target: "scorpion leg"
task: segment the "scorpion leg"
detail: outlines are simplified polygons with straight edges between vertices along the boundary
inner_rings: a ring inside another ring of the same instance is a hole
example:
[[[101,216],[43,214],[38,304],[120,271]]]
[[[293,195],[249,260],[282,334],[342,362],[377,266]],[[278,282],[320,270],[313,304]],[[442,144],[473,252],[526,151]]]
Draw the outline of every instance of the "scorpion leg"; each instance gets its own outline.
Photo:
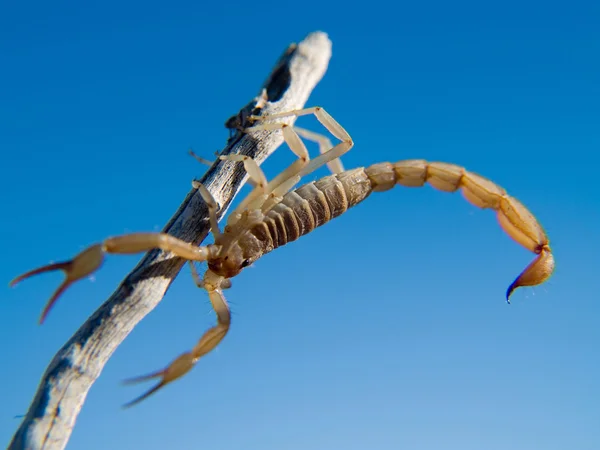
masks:
[[[341,142],[326,152],[312,160],[301,170],[299,174],[294,177],[284,181],[274,190],[261,206],[261,212],[265,214],[281,201],[284,195],[296,185],[301,178],[318,169],[329,162],[339,160],[339,156],[340,156],[349,151],[352,146],[352,141],[348,142]]]
[[[188,154],[198,161],[200,164],[209,166],[210,168],[213,164],[213,161],[210,161],[198,155],[192,150],[188,150]]]
[[[192,184],[194,188],[198,189],[204,201],[207,205],[208,209],[211,231],[215,240],[216,241],[222,234],[219,229],[218,224],[218,219],[217,214],[219,207],[216,201],[208,189],[201,183],[194,180]]]
[[[349,137],[349,140],[341,142],[332,148],[312,160],[295,176],[284,181],[275,188],[268,199],[264,203],[261,208],[262,213],[265,214],[277,204],[287,192],[293,188],[301,178],[309,174],[323,166],[333,161],[339,161],[339,157],[349,151],[353,145],[352,141]]]
[[[319,145],[320,154],[324,154],[333,148],[333,144],[332,144],[330,139],[324,135],[310,131],[300,127],[294,126],[294,131],[301,137],[316,143]],[[327,165],[330,171],[335,174],[343,172],[345,170],[340,158],[339,157],[329,162],[328,161]]]
[[[307,148],[293,128],[286,124],[282,123],[269,123],[257,125],[246,129],[244,131],[273,130],[281,129],[284,140],[288,146],[298,158],[289,166],[274,178],[270,182],[266,183],[266,178],[257,163],[247,156],[239,155],[230,155],[220,156],[221,159],[226,160],[243,161],[251,181],[255,186],[252,192],[245,198],[242,201],[230,215],[227,224],[231,225],[235,224],[246,210],[259,209],[273,191],[288,180],[294,178],[307,164],[310,158]],[[252,172],[248,171],[249,167]]]
[[[211,304],[217,316],[217,325],[206,331],[192,350],[183,354],[178,357],[166,368],[150,374],[130,379],[124,382],[128,384],[141,382],[156,378],[160,378],[160,380],[156,385],[140,396],[123,406],[130,407],[142,401],[169,383],[179,378],[191,370],[198,360],[212,350],[220,343],[227,333],[229,329],[231,320],[230,310],[221,290],[225,280],[221,277],[208,270],[203,281],[196,279],[200,284],[199,285],[207,290]]]
[[[249,116],[249,120],[258,121],[262,121],[293,116],[299,117],[309,115],[314,115],[317,120],[334,136],[339,140],[346,143],[348,147],[334,158],[329,153],[329,158],[325,158],[321,159],[322,163],[314,166],[319,167],[326,163],[332,173],[339,173],[344,170],[343,165],[339,158],[353,146],[352,139],[346,130],[322,107],[311,107],[302,109],[268,115],[258,116]],[[328,152],[333,148],[329,139],[321,134],[316,133],[294,126],[295,133],[307,139],[318,143],[321,155]],[[264,123],[244,129],[245,132],[264,129],[275,129],[280,128],[285,124],[275,123]],[[309,173],[316,169],[312,169],[305,173]]]
[[[263,201],[268,195],[268,183],[264,173],[256,161],[249,156],[237,154],[222,155],[219,159],[243,162],[245,169],[254,188],[240,203],[230,214],[227,220],[227,225],[230,226],[234,225],[242,216],[243,212],[249,209],[250,204],[257,201]]]
[[[247,197],[234,211],[239,217],[245,209],[258,209],[262,207],[264,212],[268,210],[304,176],[316,170],[326,164],[333,173],[343,172],[343,166],[339,158],[353,147],[353,142],[350,136],[342,126],[321,107],[313,107],[304,109],[263,116],[251,116],[251,120],[260,121],[291,116],[301,116],[313,114],[328,131],[342,142],[333,147],[331,141],[325,136],[295,126],[291,127],[282,123],[263,123],[244,129],[245,132],[282,129],[284,140],[293,152],[300,158],[295,162],[269,182],[261,197]],[[310,161],[308,152],[300,136],[318,143],[321,155]],[[229,217],[237,217],[233,215]]]
[[[98,270],[102,264],[106,253],[115,254],[134,254],[158,248],[166,251],[170,251],[182,258],[192,261],[204,261],[218,252],[220,247],[213,245],[198,247],[165,233],[151,233],[134,233],[108,238],[101,243],[92,245],[81,252],[72,260],[46,265],[23,274],[12,280],[9,285],[13,286],[25,279],[38,274],[59,270],[65,272],[65,279],[48,301],[40,317],[40,325],[44,321],[50,310],[64,291],[72,284]]]

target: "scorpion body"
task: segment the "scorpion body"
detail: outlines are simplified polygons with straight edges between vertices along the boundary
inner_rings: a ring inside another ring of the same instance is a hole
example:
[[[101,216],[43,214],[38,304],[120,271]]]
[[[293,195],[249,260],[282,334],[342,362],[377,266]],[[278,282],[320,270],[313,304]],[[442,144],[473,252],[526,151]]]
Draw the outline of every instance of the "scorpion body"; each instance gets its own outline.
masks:
[[[229,216],[223,232],[219,230],[216,213],[218,206],[209,191],[202,184],[194,183],[208,206],[214,244],[198,247],[163,233],[134,233],[109,238],[84,250],[72,260],[48,265],[23,274],[12,281],[11,285],[36,274],[57,270],[65,271],[66,278],[48,302],[40,318],[41,323],[52,306],[70,284],[91,274],[101,266],[106,253],[129,254],[161,248],[189,261],[196,284],[206,290],[217,317],[217,324],[205,332],[193,349],[179,356],[165,369],[128,381],[135,382],[160,377],[158,384],[125,406],[135,404],[189,371],[201,357],[215,348],[228,332],[231,320],[230,311],[222,291],[231,285],[230,279],[264,255],[279,247],[296,240],[333,219],[364,200],[373,192],[387,191],[395,186],[418,187],[428,184],[441,191],[452,192],[460,190],[467,201],[480,208],[495,210],[501,228],[515,241],[538,256],[511,284],[506,293],[507,301],[516,287],[537,285],[548,279],[554,270],[554,261],[546,234],[533,215],[517,200],[491,181],[454,164],[416,160],[406,160],[393,163],[386,162],[345,171],[338,158],[353,146],[350,136],[338,123],[321,108],[308,108],[265,117],[256,117],[255,120],[274,119],[287,116],[313,114],[341,143],[334,146],[323,136],[279,123],[261,123],[245,131],[281,129],[286,143],[299,158],[269,183],[254,160],[244,155],[220,156],[222,160],[242,162],[254,186],[253,190]],[[326,164],[334,174],[292,190],[301,177]],[[307,150],[297,134],[319,143],[321,154],[309,162]],[[208,269],[201,280],[194,266],[195,261],[208,263]]]
[[[527,209],[518,201],[492,182],[457,165],[419,160],[405,160],[394,163],[379,163],[366,168],[358,168],[325,177],[317,181],[306,184],[290,192],[253,226],[236,238],[227,255],[227,259],[217,258],[208,261],[209,269],[218,275],[227,278],[237,275],[244,267],[251,264],[265,254],[312,231],[316,228],[343,214],[350,208],[362,202],[373,192],[388,191],[397,184],[407,187],[420,187],[427,183],[441,191],[454,192],[460,189],[466,199],[477,207],[495,209],[500,224],[511,238],[539,256],[508,288],[507,301],[513,290],[520,286],[536,285],[550,276],[555,265],[546,233]]]

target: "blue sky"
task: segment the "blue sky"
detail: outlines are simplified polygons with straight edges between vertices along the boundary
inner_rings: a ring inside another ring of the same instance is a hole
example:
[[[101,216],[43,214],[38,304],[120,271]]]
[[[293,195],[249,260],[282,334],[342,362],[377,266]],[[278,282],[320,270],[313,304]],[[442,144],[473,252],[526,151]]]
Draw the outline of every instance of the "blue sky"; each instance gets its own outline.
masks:
[[[69,258],[84,247],[112,234],[161,229],[204,169],[185,154],[189,147],[206,156],[223,147],[228,134],[222,123],[254,95],[284,48],[314,30],[325,30],[333,41],[333,56],[327,73],[308,103],[323,106],[351,133],[356,145],[343,161],[348,168],[384,161],[417,158],[458,163],[497,182],[530,208],[549,233],[557,264],[555,275],[544,286],[517,290],[509,307],[504,300],[505,288],[533,257],[502,233],[492,213],[471,207],[461,197],[427,189],[397,189],[375,196],[326,227],[264,257],[238,277],[227,294],[234,313],[232,329],[218,350],[201,361],[192,373],[131,410],[119,408],[145,388],[121,387],[120,380],[161,368],[193,344],[214,321],[205,292],[196,289],[186,268],[161,303],[131,334],[113,356],[89,394],[69,443],[72,449],[136,448],[285,449],[444,449],[583,450],[600,448],[600,387],[598,273],[600,190],[595,182],[600,144],[600,7],[598,2],[503,2],[501,6],[470,2],[368,2],[354,7],[345,2],[210,2],[108,2],[11,2],[0,7],[0,190],[3,257],[0,263],[0,340],[2,347],[0,442],[8,442],[28,407],[40,377],[53,355],[112,291],[140,257],[112,257],[92,281],[79,283],[61,299],[42,328],[36,324],[40,310],[60,279],[60,274],[39,277],[10,290],[6,285],[15,275],[50,261]],[[264,167],[270,177],[290,161],[289,151],[281,150]],[[319,131],[316,122],[308,117],[298,124]]]

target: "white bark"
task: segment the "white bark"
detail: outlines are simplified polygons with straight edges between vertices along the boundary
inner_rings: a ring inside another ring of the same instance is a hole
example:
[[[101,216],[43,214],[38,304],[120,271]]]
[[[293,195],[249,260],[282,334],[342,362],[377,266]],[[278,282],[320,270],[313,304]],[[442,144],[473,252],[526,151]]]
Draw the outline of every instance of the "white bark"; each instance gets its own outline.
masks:
[[[140,262],[122,282],[111,296],[80,328],[58,352],[49,364],[27,413],[7,449],[63,449],[67,444],[78,415],[89,390],[112,354],[136,325],[160,302],[185,262],[162,251],[152,251],[145,255]],[[314,88],[326,71],[331,54],[331,43],[326,34],[318,32],[309,35],[298,45],[291,45],[278,62],[264,85],[268,100],[261,114],[269,114],[303,108]],[[197,190],[192,189],[163,230],[186,241],[200,244],[206,237],[209,231],[207,208]],[[220,163],[214,164],[200,181],[208,188],[221,207],[219,217],[224,214],[233,198],[247,179],[242,164]],[[250,155],[261,163],[282,143],[281,131],[267,131],[250,136],[236,133],[221,154],[238,153]],[[244,118],[255,106],[260,96],[241,110],[240,114],[227,121],[228,126],[243,123]],[[295,118],[288,118],[285,122],[292,123]]]

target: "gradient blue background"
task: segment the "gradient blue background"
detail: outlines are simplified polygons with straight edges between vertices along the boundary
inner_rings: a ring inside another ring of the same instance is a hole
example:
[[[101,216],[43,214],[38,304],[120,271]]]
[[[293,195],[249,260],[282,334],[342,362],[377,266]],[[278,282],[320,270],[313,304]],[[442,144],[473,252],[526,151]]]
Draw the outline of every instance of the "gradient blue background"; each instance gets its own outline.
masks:
[[[308,103],[325,107],[352,135],[357,146],[343,159],[348,169],[381,161],[420,158],[458,163],[499,183],[528,206],[549,232],[558,265],[554,277],[543,286],[516,291],[511,307],[504,302],[505,288],[534,257],[503,234],[491,212],[477,210],[460,197],[430,189],[398,189],[380,194],[322,229],[265,257],[237,278],[227,296],[233,307],[233,326],[225,341],[190,374],[132,410],[119,408],[147,387],[121,387],[122,379],[159,369],[192,345],[214,321],[205,293],[194,287],[186,267],[162,303],[123,342],[90,392],[69,444],[71,449],[333,449],[588,450],[600,448],[600,307],[598,303],[600,94],[600,7],[598,2],[468,2],[350,3],[310,1],[288,2],[138,2],[5,2],[0,10],[0,191],[2,248],[0,302],[0,442],[7,443],[27,409],[43,371],[56,351],[109,295],[140,257],[112,257],[92,282],[81,282],[64,296],[43,327],[36,326],[39,312],[62,276],[48,274],[9,290],[7,281],[27,269],[72,256],[87,245],[112,234],[162,228],[204,168],[185,154],[189,147],[206,156],[223,147],[228,135],[222,123],[254,95],[284,48],[313,30],[326,30],[333,42],[333,56],[327,73]],[[264,167],[270,177],[292,160],[283,147]],[[298,123],[320,131],[313,118]]]

